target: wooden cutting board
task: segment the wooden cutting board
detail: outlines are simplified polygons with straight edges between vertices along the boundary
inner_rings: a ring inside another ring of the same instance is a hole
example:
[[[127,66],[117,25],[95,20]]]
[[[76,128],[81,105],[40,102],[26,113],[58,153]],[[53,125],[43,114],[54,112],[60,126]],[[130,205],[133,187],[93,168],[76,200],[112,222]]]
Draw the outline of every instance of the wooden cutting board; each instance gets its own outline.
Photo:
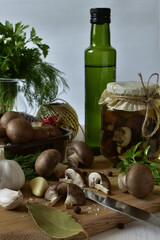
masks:
[[[0,240],[49,240],[53,239],[42,232],[36,225],[33,221],[31,215],[27,212],[26,203],[29,199],[30,202],[39,202],[43,204],[47,204],[42,198],[38,198],[33,196],[30,191],[29,184],[26,183],[22,190],[24,197],[24,204],[17,209],[13,210],[7,210],[0,207]],[[62,200],[53,207],[63,209],[68,212],[80,223],[90,236],[109,229],[116,227],[121,223],[126,223],[134,220],[111,210],[106,208],[88,200],[85,205],[81,207],[82,211],[79,215],[74,213],[72,209],[70,210],[66,210],[63,205],[64,203]],[[117,185],[117,177],[119,172],[114,168],[113,168],[111,163],[107,161],[104,157],[100,156],[95,157],[95,161],[90,169],[85,169],[85,171],[90,172],[95,171],[102,172],[107,175],[108,171],[112,171],[114,175],[110,179],[112,186],[112,190],[111,197],[118,200],[129,204],[150,212],[154,213],[160,211],[160,186],[155,186],[153,193],[144,199],[137,199],[129,194],[120,192]],[[81,232],[80,234],[66,239],[67,240],[77,240],[84,239],[85,235]]]

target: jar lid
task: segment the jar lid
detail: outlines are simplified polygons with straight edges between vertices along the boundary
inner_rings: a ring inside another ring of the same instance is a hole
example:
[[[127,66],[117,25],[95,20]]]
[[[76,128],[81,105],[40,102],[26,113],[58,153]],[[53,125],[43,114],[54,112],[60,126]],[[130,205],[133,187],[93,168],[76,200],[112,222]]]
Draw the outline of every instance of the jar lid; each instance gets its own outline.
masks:
[[[125,81],[121,82],[116,82],[108,83],[107,86],[107,90],[110,94],[111,93],[122,95],[135,96],[145,96],[146,94],[143,86],[141,82],[135,81]],[[148,89],[148,93],[150,94],[155,90],[156,86],[156,84],[152,83],[150,83]],[[147,87],[147,82],[144,82],[144,86]]]
[[[145,101],[139,101],[139,98],[145,98],[146,94],[145,90],[141,82],[133,81],[127,81],[125,82],[116,82],[108,83],[107,85],[107,89],[104,90],[100,98],[99,103],[100,104],[107,104],[108,108],[112,110],[134,111],[138,111],[143,110],[147,108],[147,105]],[[156,93],[158,93],[160,89],[158,88],[156,84],[152,83],[151,82],[147,88],[147,82],[143,82],[144,85],[147,89],[149,95],[156,91]],[[156,104],[160,106],[160,99],[155,99],[155,104]],[[152,108],[152,105],[149,105],[149,108]],[[134,100],[132,99],[134,96]]]

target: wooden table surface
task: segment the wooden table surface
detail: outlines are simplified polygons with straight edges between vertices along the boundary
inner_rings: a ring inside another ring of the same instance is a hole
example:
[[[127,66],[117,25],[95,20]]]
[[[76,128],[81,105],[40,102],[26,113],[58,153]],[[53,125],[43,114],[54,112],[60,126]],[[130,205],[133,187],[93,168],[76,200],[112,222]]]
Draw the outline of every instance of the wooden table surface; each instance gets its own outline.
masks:
[[[24,195],[24,202],[22,206],[15,210],[6,210],[0,207],[0,240],[48,240],[52,239],[52,238],[43,233],[36,225],[29,214],[25,205],[28,200],[41,203],[46,204],[43,198],[37,198],[32,195],[28,183],[23,187],[22,191]],[[73,215],[76,220],[81,223],[84,229],[88,232],[89,236],[95,235],[92,239],[103,239],[103,233],[101,238],[96,236],[96,234],[103,232],[112,228],[114,228],[113,235],[120,231],[117,227],[119,223],[127,223],[133,221],[131,218],[127,217],[116,212],[99,205],[88,200],[84,207],[82,205],[82,213],[79,215],[75,214],[72,209],[67,211],[64,207],[64,203],[62,200],[53,207],[63,209]],[[149,212],[156,212],[160,211],[160,187],[155,186],[153,193],[144,199],[138,199],[134,197],[127,193],[123,193],[118,189],[117,182],[118,171],[112,167],[111,163],[101,156],[95,158],[95,160],[91,168],[86,170],[89,172],[95,171],[102,172],[107,175],[107,172],[111,170],[113,173],[113,177],[109,177],[112,185],[112,192],[111,197],[127,203],[145,210]],[[73,237],[67,238],[65,239],[72,240],[79,240],[85,238],[84,234],[81,233]],[[125,234],[126,228],[122,230]]]

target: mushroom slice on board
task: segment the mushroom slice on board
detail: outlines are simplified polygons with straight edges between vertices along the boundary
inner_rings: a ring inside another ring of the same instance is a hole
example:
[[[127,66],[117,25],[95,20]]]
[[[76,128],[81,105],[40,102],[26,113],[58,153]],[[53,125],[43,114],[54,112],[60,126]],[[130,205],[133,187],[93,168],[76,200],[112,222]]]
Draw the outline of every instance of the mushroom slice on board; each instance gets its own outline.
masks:
[[[73,207],[74,206],[80,206],[85,204],[86,200],[85,195],[82,189],[78,186],[74,184],[70,183],[69,183],[67,187],[67,197],[64,204],[65,208],[69,209]]]
[[[59,181],[61,182],[72,183],[78,185],[78,186],[83,188],[83,187],[87,186],[87,181],[85,177],[82,172],[78,169],[77,168],[71,169],[73,168],[68,168],[67,170],[66,168],[65,174],[65,178],[60,178]]]
[[[104,174],[96,172],[93,172],[89,174],[88,179],[88,183],[89,187],[94,188],[103,192],[106,194],[110,194],[110,191],[111,185],[109,180]]]
[[[116,142],[118,146],[123,147],[124,147],[128,146],[131,141],[132,133],[130,128],[126,127],[121,127],[121,128],[114,131],[113,141],[115,141]]]
[[[67,158],[68,162],[71,166],[76,168],[79,167],[80,164],[87,167],[91,165],[94,159],[93,151],[92,150],[85,142],[81,141],[74,141],[76,142],[72,142],[67,151]]]
[[[68,184],[64,183],[57,182],[53,184],[46,190],[44,198],[46,198],[44,199],[50,201],[50,205],[52,206],[56,204],[60,199],[66,196],[67,196],[67,185]]]

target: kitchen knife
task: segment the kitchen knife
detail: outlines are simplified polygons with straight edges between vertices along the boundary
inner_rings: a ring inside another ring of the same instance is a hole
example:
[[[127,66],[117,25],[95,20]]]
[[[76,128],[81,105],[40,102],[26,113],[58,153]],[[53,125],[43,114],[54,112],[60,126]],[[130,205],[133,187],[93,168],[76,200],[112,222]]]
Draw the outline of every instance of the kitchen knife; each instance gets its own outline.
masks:
[[[107,197],[104,196],[91,191],[87,189],[83,189],[83,191],[87,199],[89,199],[103,206],[113,210],[117,212],[132,218],[146,222],[157,226],[160,226],[160,216],[156,215],[157,214],[152,214],[140,209],[135,207],[119,201],[107,196]]]

